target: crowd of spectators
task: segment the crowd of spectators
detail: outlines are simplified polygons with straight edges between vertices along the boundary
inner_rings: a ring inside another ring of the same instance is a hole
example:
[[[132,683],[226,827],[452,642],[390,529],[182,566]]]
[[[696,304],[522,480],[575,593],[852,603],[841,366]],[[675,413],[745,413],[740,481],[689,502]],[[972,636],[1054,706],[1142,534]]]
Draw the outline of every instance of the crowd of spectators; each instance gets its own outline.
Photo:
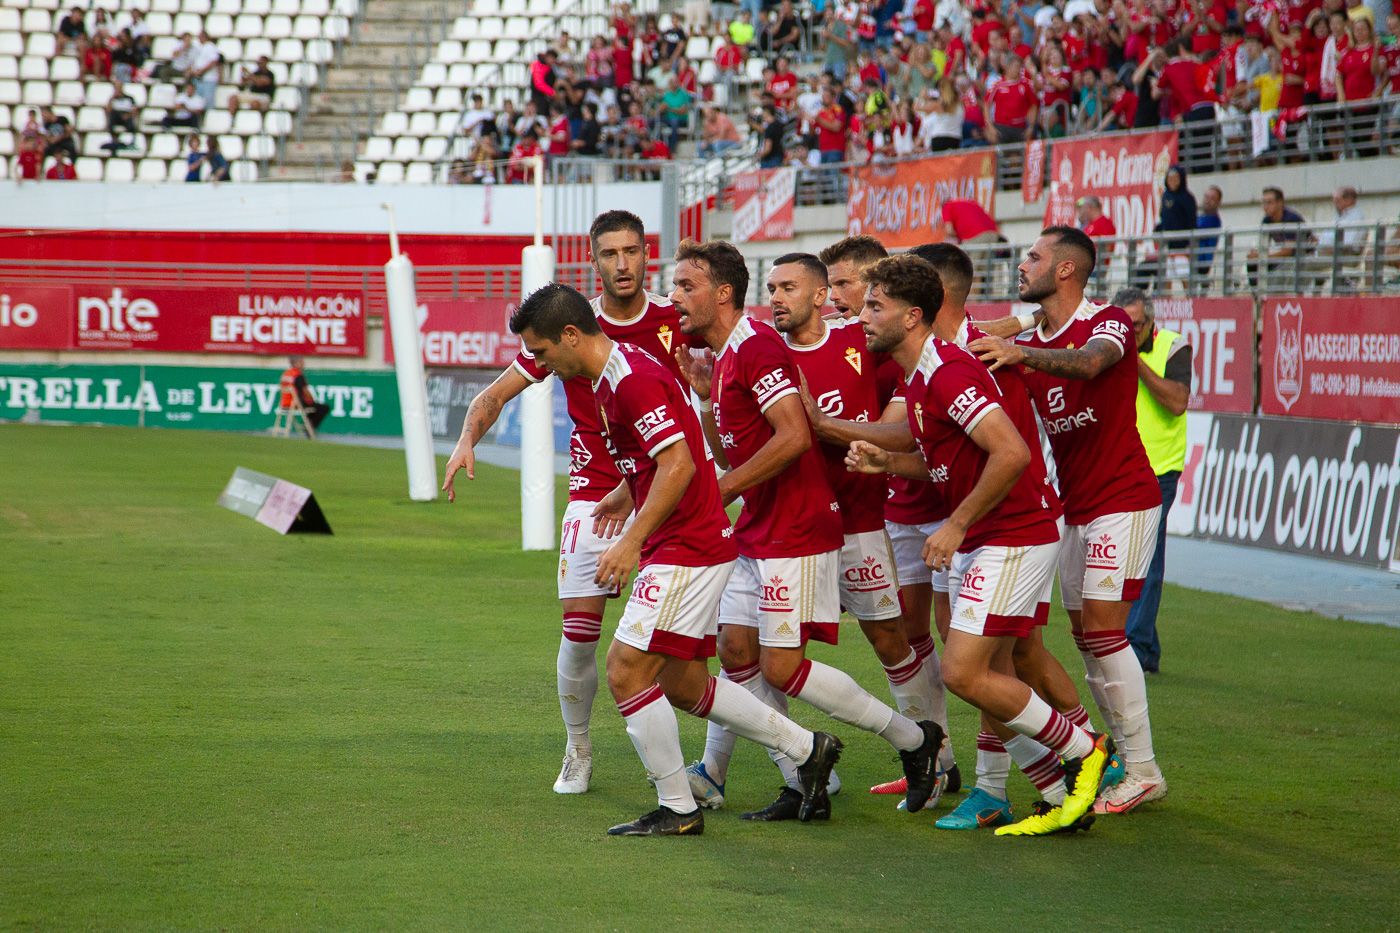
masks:
[[[869,161],[917,153],[1092,132],[1175,125],[1181,129],[1186,167],[1203,166],[1205,142],[1217,131],[1241,143],[1236,151],[1307,147],[1297,134],[1307,107],[1334,103],[1348,105],[1344,115],[1322,123],[1325,136],[1373,134],[1381,96],[1400,93],[1400,18],[1385,5],[1378,23],[1375,0],[857,0],[743,1],[732,19],[709,19],[709,5],[688,5],[689,23],[633,15],[625,3],[617,6],[609,35],[593,37],[584,48],[565,32],[532,66],[526,100],[534,105],[535,136],[516,128],[527,121],[513,108],[470,125],[493,137],[486,154],[495,160],[544,153],[640,158],[649,150],[668,157],[688,135],[703,157],[749,143],[765,166]],[[712,53],[701,81],[685,50],[697,36]],[[464,118],[469,143],[461,162],[477,162],[476,139]]]

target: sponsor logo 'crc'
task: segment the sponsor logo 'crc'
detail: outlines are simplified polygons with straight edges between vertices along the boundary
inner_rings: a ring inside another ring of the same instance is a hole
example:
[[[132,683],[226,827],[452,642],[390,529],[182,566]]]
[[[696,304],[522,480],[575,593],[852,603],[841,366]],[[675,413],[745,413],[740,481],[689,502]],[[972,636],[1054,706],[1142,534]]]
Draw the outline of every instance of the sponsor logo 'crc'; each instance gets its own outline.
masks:
[[[851,583],[862,583],[879,582],[886,579],[882,564],[872,556],[867,556],[862,565],[850,567],[844,573],[845,578]]]
[[[964,574],[962,584],[962,590],[967,593],[978,594],[981,592],[985,581],[985,574],[980,566],[974,566]]]
[[[1086,558],[1093,560],[1101,560],[1112,561],[1116,560],[1116,546],[1111,537],[1105,534],[1097,541],[1090,541],[1086,543]]]

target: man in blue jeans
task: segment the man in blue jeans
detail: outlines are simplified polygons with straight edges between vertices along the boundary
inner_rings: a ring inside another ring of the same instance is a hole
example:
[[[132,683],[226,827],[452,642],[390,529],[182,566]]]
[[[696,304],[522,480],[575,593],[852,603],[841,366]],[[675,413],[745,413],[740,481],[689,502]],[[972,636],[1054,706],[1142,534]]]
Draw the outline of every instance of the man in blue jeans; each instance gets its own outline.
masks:
[[[1157,327],[1151,301],[1141,289],[1124,287],[1114,298],[1112,303],[1124,309],[1133,321],[1139,350],[1138,367],[1137,425],[1141,439],[1159,483],[1162,499],[1162,518],[1158,524],[1155,550],[1140,596],[1131,608],[1125,632],[1145,672],[1156,673],[1160,667],[1161,649],[1156,626],[1164,573],[1167,517],[1173,503],[1186,454],[1186,412],[1190,394],[1192,373],[1191,348],[1179,334]]]

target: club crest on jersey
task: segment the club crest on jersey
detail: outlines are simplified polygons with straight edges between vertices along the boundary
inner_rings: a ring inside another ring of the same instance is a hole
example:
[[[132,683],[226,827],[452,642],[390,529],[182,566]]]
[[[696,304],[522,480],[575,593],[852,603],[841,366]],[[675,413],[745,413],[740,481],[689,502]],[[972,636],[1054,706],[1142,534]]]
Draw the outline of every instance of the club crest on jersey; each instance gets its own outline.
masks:
[[[568,559],[561,559],[559,565],[559,574],[561,581],[567,576],[568,564]]]
[[[862,362],[861,355],[858,349],[854,347],[848,347],[844,354],[846,362],[855,370],[858,375],[862,375]]]
[[[914,413],[917,425],[920,432],[924,431],[923,416],[923,411],[921,403],[917,402],[914,405]]]
[[[672,345],[674,334],[668,325],[663,323],[657,330],[657,337],[668,353],[672,351]]]
[[[759,605],[760,611],[773,612],[789,612],[794,611],[789,604],[790,589],[781,576],[776,575],[762,584]]]

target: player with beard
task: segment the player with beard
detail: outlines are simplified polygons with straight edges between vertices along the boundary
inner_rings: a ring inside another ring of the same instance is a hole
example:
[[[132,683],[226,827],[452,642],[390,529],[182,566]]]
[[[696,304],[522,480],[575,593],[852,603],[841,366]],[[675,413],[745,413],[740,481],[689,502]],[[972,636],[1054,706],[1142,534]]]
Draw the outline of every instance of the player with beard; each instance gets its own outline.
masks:
[[[718,604],[738,554],[705,448],[702,431],[684,388],[671,370],[635,345],[614,342],[603,331],[593,308],[580,293],[563,285],[548,285],[526,298],[509,323],[537,364],[564,379],[587,378],[595,393],[608,449],[625,480],[599,504],[594,528],[604,539],[622,533],[597,560],[596,583],[621,589],[634,567],[641,567],[607,658],[608,681],[635,747],[658,791],[658,809],[608,830],[611,835],[648,836],[699,835],[704,819],[690,792],[672,704],[717,722],[800,762],[801,794],[811,798],[821,791],[841,745],[830,735],[808,731],[774,713],[746,690],[708,675],[705,659],[713,654]]]
[[[934,483],[951,507],[947,520],[926,540],[922,556],[933,570],[948,569],[952,586],[952,614],[943,663],[945,681],[953,692],[1011,729],[1053,749],[1061,757],[1071,789],[1060,806],[1039,808],[1032,820],[999,829],[998,834],[1037,835],[1087,828],[1112,746],[1110,738],[1090,734],[1064,717],[1010,672],[1015,639],[1026,637],[1047,612],[1059,544],[1059,504],[1025,438],[1028,407],[1017,417],[986,368],[965,351],[935,334],[944,294],[938,274],[927,261],[908,255],[884,259],[865,270],[868,292],[860,318],[872,351],[889,352],[907,374],[906,406],[918,453],[892,452],[860,440],[851,444],[847,466],[862,472],[890,472]]]
[[[841,512],[844,540],[839,559],[841,605],[856,618],[884,668],[898,711],[912,720],[931,719],[947,732],[946,696],[939,678],[911,648],[904,631],[899,600],[899,584],[883,516],[887,485],[883,476],[852,473],[845,468],[846,444],[822,443],[820,449]],[[876,362],[858,322],[844,319],[824,320],[821,311],[828,298],[827,267],[814,255],[795,252],[775,259],[767,283],[775,327],[783,336],[801,372],[805,391],[825,416],[867,423],[877,420],[882,409],[876,378]],[[938,787],[927,806],[935,805],[942,787]]]
[[[677,249],[673,297],[684,333],[701,337],[716,355],[713,360],[683,353],[686,376],[702,401],[703,423],[713,452],[729,470],[719,482],[723,501],[745,500],[734,530],[741,557],[721,603],[719,649],[724,674],[767,701],[773,688],[808,702],[837,719],[881,735],[899,751],[908,784],[906,802],[911,813],[923,808],[936,787],[935,759],[945,735],[937,723],[913,721],[881,703],[841,671],[805,657],[808,637],[835,643],[840,606],[836,577],[843,538],[840,516],[798,392],[801,377],[783,340],[771,327],[742,314],[749,274],[741,254],[729,243],[686,241]],[[724,776],[733,744],[711,728],[699,774],[692,772],[701,805],[722,805]],[[830,812],[825,790],[814,805],[786,785],[774,803],[751,819],[809,818]]]
[[[589,722],[598,684],[596,653],[607,598],[617,592],[594,581],[597,561],[608,545],[592,531],[594,507],[622,481],[604,442],[596,402],[587,378],[571,378],[562,382],[574,427],[570,440],[570,492],[561,530],[559,571],[556,578],[563,619],[563,632],[557,658],[557,689],[567,736],[563,765],[554,786],[555,793],[572,794],[587,792],[593,764]],[[642,221],[627,211],[607,211],[595,218],[590,230],[591,263],[602,281],[603,293],[591,302],[602,329],[613,339],[633,343],[660,359],[678,378],[681,373],[673,358],[680,322],[668,298],[650,293],[643,288],[648,252]],[[460,469],[474,479],[474,446],[495,423],[506,403],[549,374],[524,352],[472,401],[464,421],[461,436],[447,464],[443,488],[452,502],[455,498],[454,478]]]
[[[1096,805],[1097,812],[1122,813],[1164,796],[1168,790],[1153,751],[1145,683],[1141,665],[1124,636],[1130,606],[1140,593],[1152,555],[1161,509],[1160,491],[1136,428],[1137,350],[1131,319],[1122,308],[1089,302],[1084,293],[1096,259],[1093,241],[1076,228],[1054,226],[1044,230],[1018,268],[1021,301],[1040,303],[1046,319],[1031,335],[1014,343],[988,336],[968,344],[992,368],[1022,366],[1053,449],[1068,525],[1059,569],[1062,597],[1097,705],[1119,744],[1126,769],[1123,781],[1106,792]]]

